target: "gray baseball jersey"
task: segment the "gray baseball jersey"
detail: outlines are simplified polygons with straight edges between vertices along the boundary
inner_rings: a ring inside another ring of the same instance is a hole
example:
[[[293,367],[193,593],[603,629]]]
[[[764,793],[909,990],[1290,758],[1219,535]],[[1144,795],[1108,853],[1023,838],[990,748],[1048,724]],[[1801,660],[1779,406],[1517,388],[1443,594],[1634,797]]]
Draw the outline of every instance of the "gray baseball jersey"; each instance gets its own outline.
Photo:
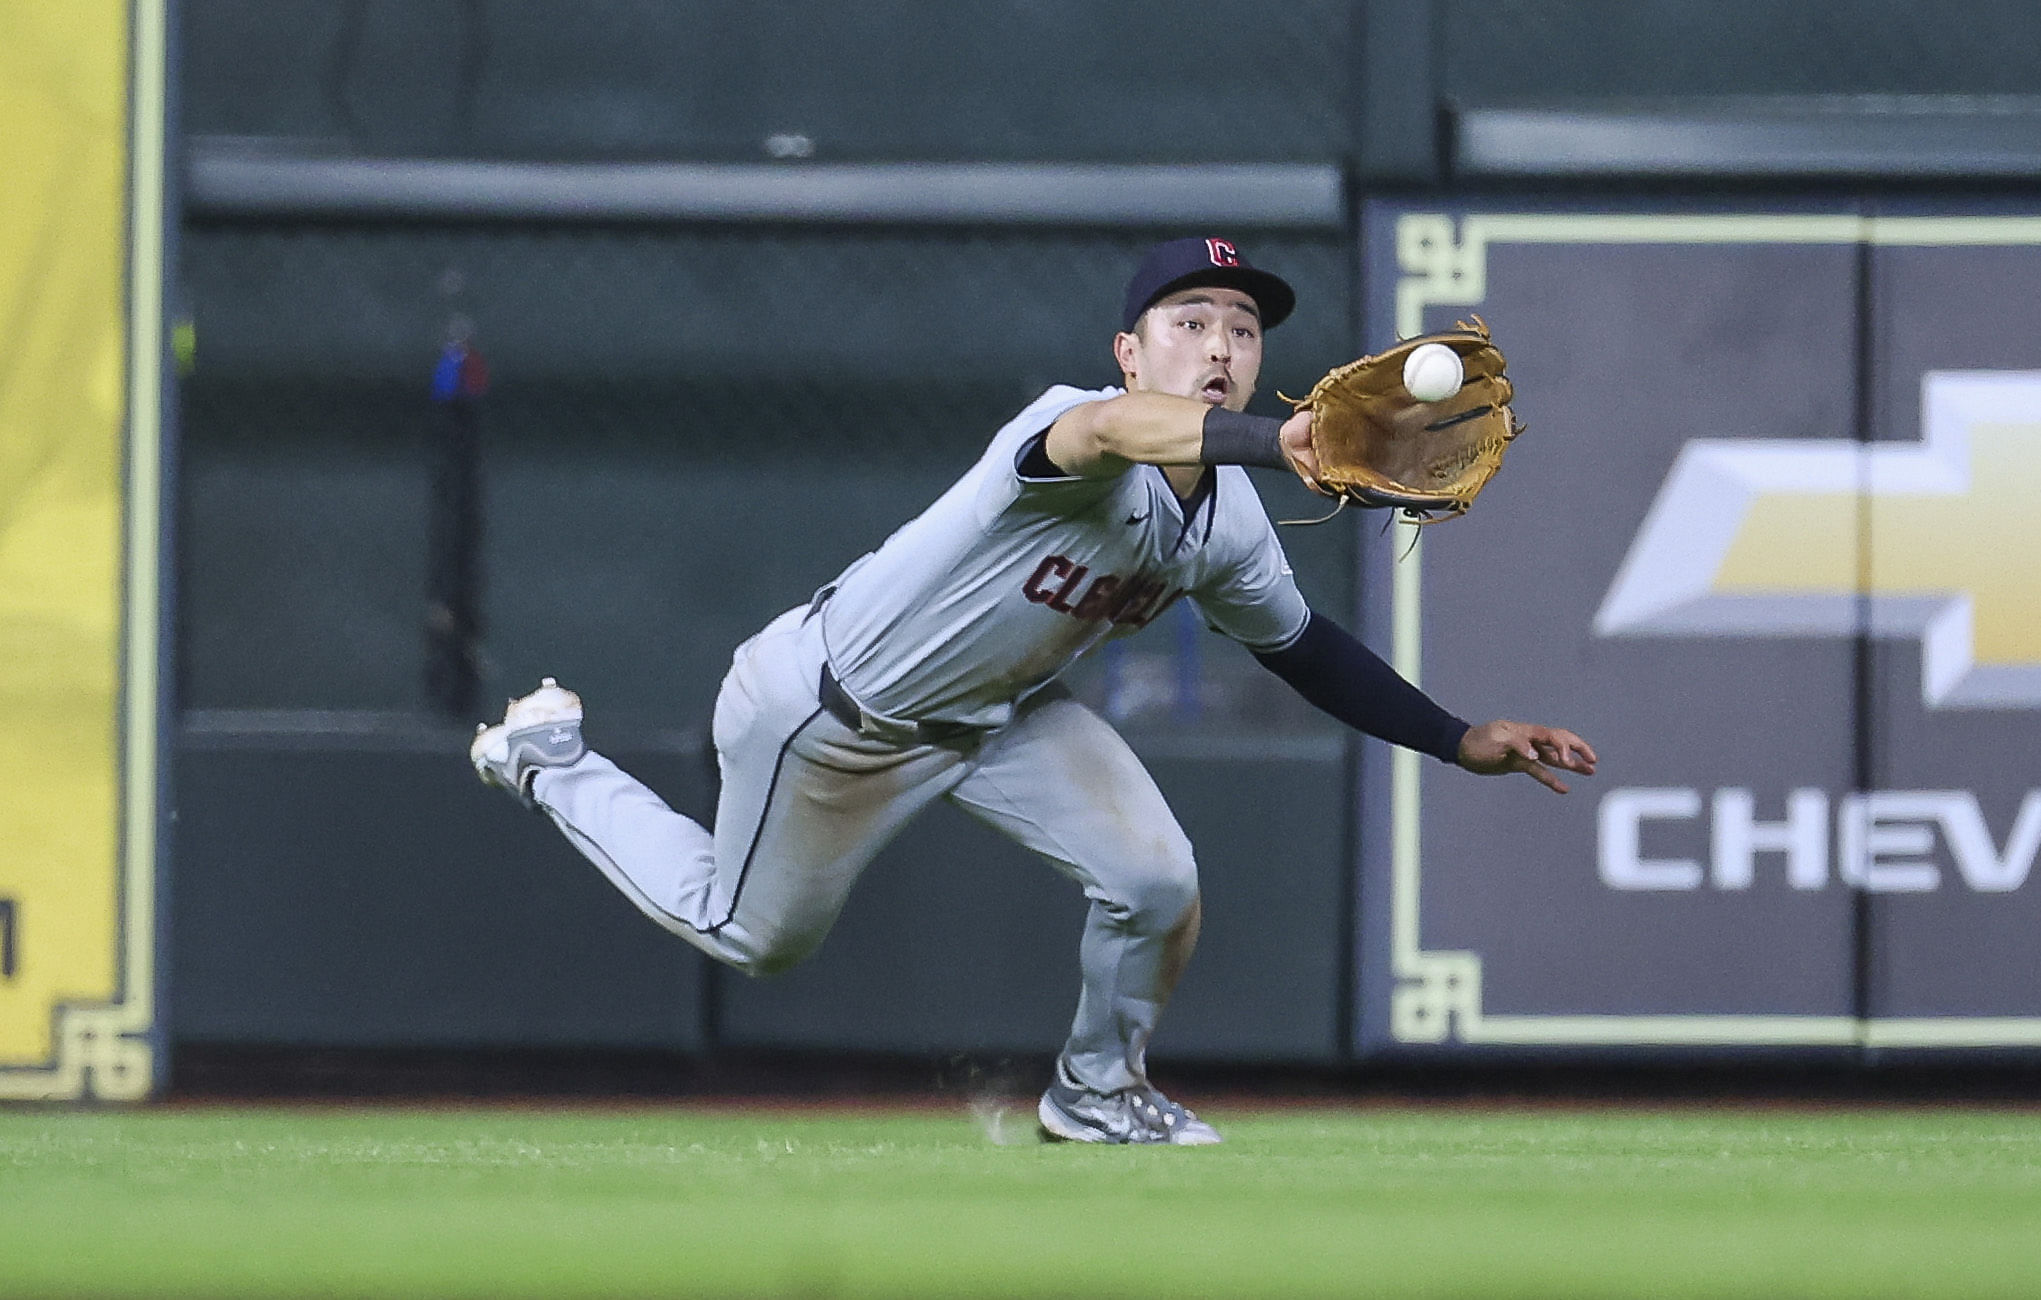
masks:
[[[1080,884],[1091,901],[1079,954],[1083,984],[1061,1068],[1083,1086],[1107,1093],[1145,1080],[1145,1047],[1174,979],[1170,943],[1198,899],[1194,853],[1157,787],[1125,740],[1079,701],[1039,689],[1100,640],[1138,630],[1178,597],[1189,597],[1215,628],[1256,649],[1278,649],[1298,637],[1310,616],[1245,471],[1225,466],[1206,476],[1190,502],[1178,500],[1160,469],[1141,464],[1106,479],[1030,475],[1022,463],[1032,440],[1072,407],[1117,393],[1054,387],[998,432],[982,458],[948,493],[843,574],[826,604],[790,610],[737,649],[717,702],[713,729],[723,780],[714,829],[681,815],[596,751],[537,772],[531,793],[560,829],[645,914],[709,955],[750,973],[771,973],[802,959],[823,940],[864,866],[909,820],[942,798],[1037,852]],[[987,728],[953,744],[870,733],[869,714],[903,723],[953,722]],[[853,726],[819,699],[825,667],[864,710]]]
[[[1309,615],[1265,510],[1244,469],[1219,466],[1190,503],[1178,498],[1159,468],[1140,464],[1109,478],[1029,477],[1018,463],[1032,440],[1068,410],[1121,392],[1054,386],[1000,430],[976,465],[925,511],[844,572],[821,616],[829,661],[837,678],[864,709],[884,717],[1001,726],[1017,704],[1102,640],[1137,632],[1178,597],[1189,597],[1212,627],[1256,650],[1279,649],[1300,634]]]

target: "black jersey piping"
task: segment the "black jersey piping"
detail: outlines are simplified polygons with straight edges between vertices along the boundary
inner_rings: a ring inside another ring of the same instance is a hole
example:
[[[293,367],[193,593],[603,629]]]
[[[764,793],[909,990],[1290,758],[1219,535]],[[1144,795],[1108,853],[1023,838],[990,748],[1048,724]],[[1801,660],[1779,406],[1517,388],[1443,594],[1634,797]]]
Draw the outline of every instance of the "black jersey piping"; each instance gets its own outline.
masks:
[[[1172,554],[1182,546],[1201,510],[1206,512],[1206,528],[1200,545],[1208,544],[1216,514],[1216,498],[1219,470],[1217,466],[1207,466],[1188,498],[1177,498],[1183,517],[1183,524],[1171,549]],[[1157,467],[1157,473],[1163,472]]]
[[[787,755],[794,740],[818,718],[824,716],[825,710],[818,705],[815,711],[793,730],[779,748],[766,794],[763,800],[758,820],[754,827],[726,915],[701,933],[714,936],[734,920],[745,884],[762,835],[762,830],[771,808]]]

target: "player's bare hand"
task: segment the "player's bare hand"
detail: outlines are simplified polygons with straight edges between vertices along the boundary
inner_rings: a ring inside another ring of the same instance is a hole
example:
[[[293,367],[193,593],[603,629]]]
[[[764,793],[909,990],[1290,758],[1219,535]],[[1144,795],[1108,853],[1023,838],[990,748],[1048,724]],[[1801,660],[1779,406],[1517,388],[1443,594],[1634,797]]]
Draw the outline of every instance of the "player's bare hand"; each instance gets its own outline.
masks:
[[[1496,720],[1470,729],[1460,741],[1458,760],[1462,767],[1477,774],[1491,775],[1524,772],[1557,793],[1567,793],[1569,787],[1552,769],[1556,768],[1583,775],[1593,775],[1598,760],[1593,749],[1581,737],[1567,730],[1505,720]]]
[[[1290,466],[1311,489],[1324,495],[1332,495],[1319,486],[1318,475],[1319,467],[1312,440],[1313,411],[1299,410],[1286,420],[1279,432],[1279,443]]]

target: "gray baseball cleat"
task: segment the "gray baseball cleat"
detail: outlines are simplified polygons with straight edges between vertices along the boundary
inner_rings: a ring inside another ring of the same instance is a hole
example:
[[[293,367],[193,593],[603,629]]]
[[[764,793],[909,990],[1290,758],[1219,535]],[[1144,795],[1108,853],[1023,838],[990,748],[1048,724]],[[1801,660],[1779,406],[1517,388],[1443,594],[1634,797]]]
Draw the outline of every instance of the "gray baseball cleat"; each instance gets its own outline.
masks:
[[[1138,1085],[1112,1092],[1100,1092],[1084,1087],[1071,1076],[1064,1060],[1059,1057],[1052,1083],[1041,1097],[1037,1114],[1045,1140],[1116,1144],[1211,1145],[1223,1141],[1215,1129],[1150,1085]]]
[[[580,730],[584,710],[577,694],[558,685],[554,678],[545,677],[538,690],[508,702],[503,722],[495,725],[479,724],[470,748],[470,760],[483,782],[513,792],[528,809],[536,807],[530,785],[538,769],[570,765],[586,753]]]

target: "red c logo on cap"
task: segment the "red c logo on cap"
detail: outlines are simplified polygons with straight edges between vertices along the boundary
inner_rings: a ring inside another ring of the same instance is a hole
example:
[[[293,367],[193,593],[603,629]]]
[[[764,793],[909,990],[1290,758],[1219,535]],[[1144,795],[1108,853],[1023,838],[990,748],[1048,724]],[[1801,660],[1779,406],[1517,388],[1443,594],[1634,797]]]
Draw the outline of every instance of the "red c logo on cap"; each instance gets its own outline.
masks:
[[[1214,266],[1229,267],[1236,267],[1240,265],[1239,256],[1235,247],[1229,240],[1208,237],[1207,242],[1210,261]]]

